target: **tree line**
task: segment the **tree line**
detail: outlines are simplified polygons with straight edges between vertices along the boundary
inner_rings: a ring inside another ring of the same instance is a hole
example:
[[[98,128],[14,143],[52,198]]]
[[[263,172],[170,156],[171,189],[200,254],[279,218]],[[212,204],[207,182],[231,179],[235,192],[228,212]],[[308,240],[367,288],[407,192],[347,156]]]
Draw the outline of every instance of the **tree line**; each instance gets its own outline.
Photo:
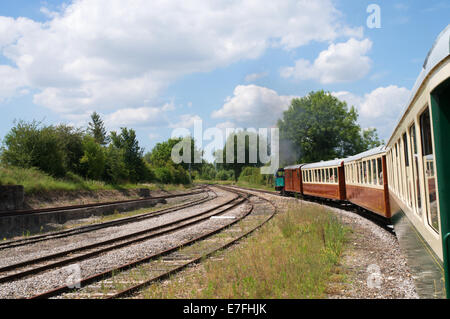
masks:
[[[63,177],[69,174],[76,174],[85,178],[116,184],[127,182],[139,183],[152,182],[187,184],[193,179],[212,180],[240,180],[249,182],[266,184],[271,182],[271,178],[260,174],[258,168],[264,165],[259,156],[259,149],[257,149],[258,159],[250,162],[249,145],[251,140],[256,141],[258,146],[260,137],[257,133],[242,131],[228,136],[222,152],[223,156],[221,163],[194,162],[195,154],[203,155],[191,137],[187,137],[191,146],[191,163],[175,164],[171,158],[172,149],[183,138],[172,138],[157,144],[151,151],[144,154],[144,149],[140,147],[134,130],[124,127],[118,132],[113,131],[108,134],[100,115],[94,112],[86,129],[78,128],[64,124],[47,126],[35,121],[30,122],[18,121],[4,138],[0,158],[2,164],[27,168],[35,167],[55,177]],[[355,108],[338,99],[326,91],[309,92],[305,97],[292,99],[291,103],[277,123],[280,135],[280,167],[298,163],[305,163],[344,157],[359,153],[382,144],[375,128],[363,129],[357,124],[358,114]],[[245,161],[241,164],[237,156],[237,141],[240,134],[245,135]],[[234,149],[234,159],[230,162],[226,160],[227,147]]]
[[[0,160],[3,166],[8,165],[25,168],[35,167],[48,174],[55,177],[66,177],[72,173],[88,179],[104,181],[111,184],[119,184],[128,182],[137,183],[152,182],[190,184],[189,174],[182,165],[175,165],[170,159],[170,153],[163,152],[182,139],[171,139],[166,142],[157,144],[153,151],[144,155],[144,149],[140,147],[134,130],[122,126],[119,132],[113,131],[108,134],[98,113],[94,112],[88,125],[87,129],[77,128],[66,124],[54,125],[44,125],[36,121],[29,122],[18,121],[4,138],[1,150]]]

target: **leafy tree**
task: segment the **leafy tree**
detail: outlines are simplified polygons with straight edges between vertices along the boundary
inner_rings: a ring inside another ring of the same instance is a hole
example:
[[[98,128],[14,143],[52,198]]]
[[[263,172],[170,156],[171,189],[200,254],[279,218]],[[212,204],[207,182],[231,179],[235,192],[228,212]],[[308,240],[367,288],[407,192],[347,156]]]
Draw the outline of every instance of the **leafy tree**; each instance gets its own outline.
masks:
[[[199,176],[200,179],[207,180],[214,180],[216,177],[216,171],[214,165],[210,163],[206,163],[205,161],[200,169]]]
[[[88,123],[88,131],[90,135],[94,138],[97,143],[101,145],[105,145],[109,143],[110,139],[107,134],[104,124],[98,113],[94,112],[91,115],[91,122]]]
[[[132,129],[128,129],[122,126],[121,133],[111,132],[111,142],[115,148],[123,150],[123,157],[124,163],[129,175],[129,179],[134,182],[140,181],[144,181],[148,175],[147,168],[143,160],[143,149],[141,149],[137,140],[135,131]]]
[[[71,171],[78,174],[82,173],[80,165],[80,158],[84,155],[83,140],[85,133],[83,130],[64,124],[60,124],[54,128],[56,133],[59,137],[64,155],[64,166],[66,171]]]
[[[173,172],[167,167],[161,166],[163,167],[156,167],[155,169],[155,173],[157,180],[164,184],[166,184],[171,183],[174,179]]]
[[[234,171],[234,178],[237,180],[242,170],[245,166],[260,167],[264,165],[261,161],[259,154],[260,138],[259,134],[254,132],[244,131],[239,131],[239,132],[228,135],[224,148],[221,152],[222,152],[223,159],[222,163],[217,164],[219,169],[232,170]],[[227,148],[230,148],[233,147],[233,156],[231,161],[227,161]],[[243,147],[244,154],[238,154],[239,140],[245,140]],[[243,160],[238,160],[241,155]]]
[[[184,140],[191,144],[191,165],[188,163],[182,162],[179,164],[175,164],[172,159],[172,149],[179,143],[183,141],[183,138],[171,138],[161,143],[157,143],[150,153],[145,154],[144,159],[149,163],[155,166],[163,166],[169,163],[175,167],[179,165],[183,167],[185,170],[189,170],[189,167],[192,170],[201,168],[203,163],[195,163],[194,159],[196,154],[201,158],[202,153],[197,148],[195,144],[195,140],[185,136]],[[181,151],[179,156],[183,156],[183,151]]]
[[[372,145],[379,143],[378,137],[374,129],[366,133],[362,132],[361,127],[356,123],[358,116],[356,109],[352,106],[349,110],[346,103],[339,100],[330,94],[322,91],[312,92],[305,97],[293,99],[289,108],[283,113],[283,118],[278,121],[278,126],[280,130],[280,139],[292,142],[291,147],[294,147],[298,153],[297,162],[311,162],[343,157],[355,154],[366,150]],[[280,153],[289,152],[280,148]]]
[[[225,181],[226,180],[235,180],[235,174],[233,170],[226,170],[222,169],[218,171],[216,175],[216,179],[219,180]]]
[[[124,150],[119,148],[114,147],[111,143],[105,150],[106,157],[105,162],[105,167],[103,179],[108,181],[114,184],[120,184],[128,179],[129,173],[125,165],[124,156]]]
[[[380,146],[384,144],[384,141],[379,139],[378,134],[375,128],[369,128],[364,130],[363,129],[362,136],[364,149],[371,149]]]
[[[5,137],[2,155],[2,162],[6,164],[27,168],[36,167],[49,174],[56,176],[64,176],[66,168],[65,165],[65,159],[64,146],[61,138],[54,126],[48,126],[40,127],[40,123],[35,121],[28,123],[20,120],[10,131]]]
[[[245,167],[242,171],[238,179],[239,181],[243,181],[251,184],[260,185],[268,185],[273,186],[273,175],[261,174],[260,169],[255,167]]]
[[[84,167],[85,172],[85,176],[96,180],[100,179],[104,172],[106,159],[103,148],[96,142],[94,138],[90,136],[86,136],[83,141],[83,146],[84,154],[80,161],[80,162]]]

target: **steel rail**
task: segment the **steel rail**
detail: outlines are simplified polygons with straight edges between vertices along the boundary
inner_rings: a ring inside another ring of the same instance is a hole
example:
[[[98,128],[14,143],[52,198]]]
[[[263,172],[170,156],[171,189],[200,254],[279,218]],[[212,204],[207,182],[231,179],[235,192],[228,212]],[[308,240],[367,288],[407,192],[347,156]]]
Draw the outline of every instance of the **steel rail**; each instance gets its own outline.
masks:
[[[354,213],[370,221],[380,227],[391,233],[395,233],[392,224],[391,220],[370,211],[362,207],[352,203],[333,200],[329,199],[325,199],[320,197],[314,196],[305,195],[301,198],[297,198],[306,202],[315,203],[326,206],[335,208],[340,209]],[[265,193],[281,197],[296,198],[282,195],[275,191],[271,191],[245,187],[232,185],[228,187],[239,189]]]
[[[31,215],[52,212],[71,210],[83,208],[100,207],[109,205],[118,204],[137,202],[148,201],[162,199],[172,198],[190,195],[198,194],[204,192],[204,190],[197,191],[177,194],[172,194],[152,197],[135,199],[127,200],[116,201],[97,203],[83,204],[79,205],[63,206],[46,208],[34,209],[21,210],[7,211],[0,211],[0,217],[11,217],[25,215]]]

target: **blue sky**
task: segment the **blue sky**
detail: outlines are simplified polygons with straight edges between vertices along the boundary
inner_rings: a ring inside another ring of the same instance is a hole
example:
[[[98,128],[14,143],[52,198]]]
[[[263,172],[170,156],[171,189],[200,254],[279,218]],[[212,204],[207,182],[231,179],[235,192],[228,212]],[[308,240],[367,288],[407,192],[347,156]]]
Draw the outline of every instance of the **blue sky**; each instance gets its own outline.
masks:
[[[11,129],[14,119],[39,120],[47,124],[66,123],[86,127],[91,111],[100,112],[110,130],[116,130],[122,126],[132,127],[137,131],[141,146],[150,151],[156,143],[168,139],[175,127],[191,128],[195,119],[203,121],[203,127],[272,127],[294,97],[300,97],[314,90],[324,89],[357,108],[360,115],[359,122],[363,128],[377,127],[381,138],[387,140],[405,104],[428,51],[439,33],[449,24],[450,8],[448,1],[353,1],[349,0],[287,1],[166,1],[162,2],[138,0],[129,1],[109,0],[49,1],[1,1],[0,10],[0,139]],[[380,7],[381,28],[369,28],[365,22],[370,14],[366,10],[371,3]]]

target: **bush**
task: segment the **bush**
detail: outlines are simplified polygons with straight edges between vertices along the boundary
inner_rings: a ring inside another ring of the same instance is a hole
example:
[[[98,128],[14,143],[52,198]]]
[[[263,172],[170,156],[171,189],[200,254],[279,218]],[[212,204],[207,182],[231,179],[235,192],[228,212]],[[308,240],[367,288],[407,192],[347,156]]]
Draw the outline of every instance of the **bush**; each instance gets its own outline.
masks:
[[[39,128],[39,124],[35,121],[28,123],[21,121],[5,136],[4,144],[7,148],[3,148],[2,156],[2,160],[5,164],[15,166],[26,168],[37,167],[43,171],[54,176],[65,176],[63,144],[55,129],[51,126],[47,127]]]
[[[176,168],[173,168],[173,183],[180,184],[189,184],[190,182],[189,174],[188,173],[183,167],[180,166]]]
[[[103,179],[108,181],[114,184],[118,184],[123,182],[128,179],[128,171],[125,165],[124,160],[124,151],[115,147],[111,145],[105,150],[106,154],[105,167]]]
[[[240,175],[238,180],[241,182],[246,182],[250,184],[261,185],[266,185],[273,186],[273,176],[271,175],[262,175],[260,172],[260,168],[254,167],[245,167],[242,171]]]
[[[215,176],[217,180],[223,180],[221,181],[230,180],[234,180],[234,171],[232,170],[221,170],[217,172],[216,176]]]
[[[20,120],[10,131],[5,137],[2,155],[2,163],[24,168],[36,167],[49,174],[61,177],[69,170],[79,172],[80,159],[83,154],[82,142],[83,134],[81,131],[65,125],[53,126],[42,126],[36,121],[28,123]]]
[[[172,172],[169,168],[165,167],[158,167],[156,168],[155,169],[155,175],[157,180],[162,183],[167,184],[172,182],[174,178]]]
[[[84,154],[80,161],[82,168],[85,173],[85,176],[97,180],[104,175],[105,164],[106,160],[103,148],[97,143],[94,138],[89,136],[85,136],[83,140],[83,148]]]

